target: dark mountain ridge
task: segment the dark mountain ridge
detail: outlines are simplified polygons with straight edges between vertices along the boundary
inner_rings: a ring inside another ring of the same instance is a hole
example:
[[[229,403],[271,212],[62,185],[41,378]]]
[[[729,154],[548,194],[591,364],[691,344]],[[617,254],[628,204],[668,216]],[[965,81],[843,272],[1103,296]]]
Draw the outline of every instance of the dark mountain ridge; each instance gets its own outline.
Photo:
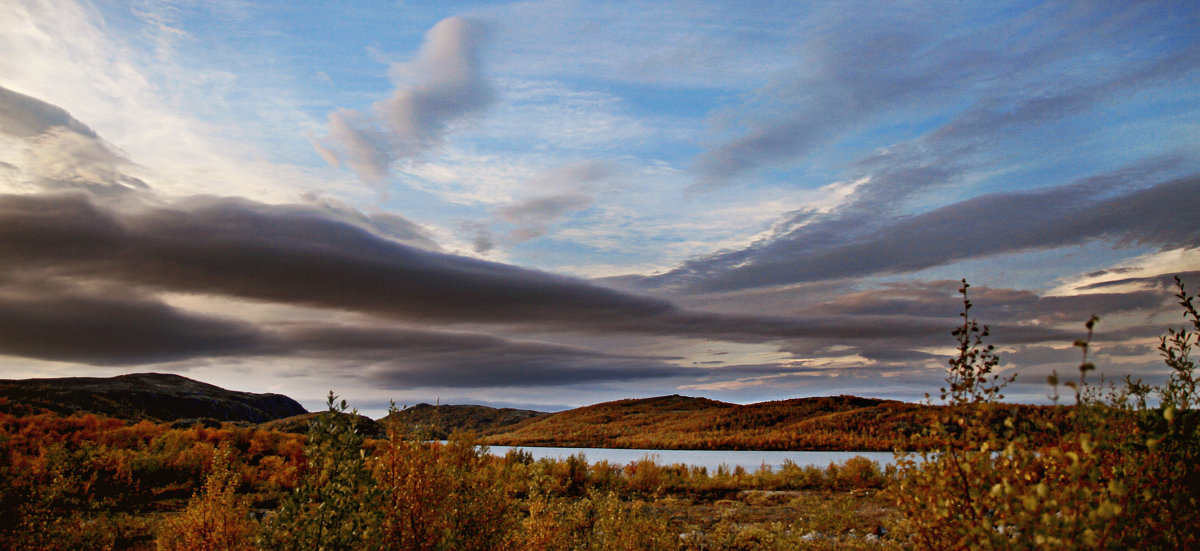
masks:
[[[283,394],[263,394],[234,391],[173,374],[140,373],[104,378],[80,377],[13,380],[0,380],[0,397],[11,403],[65,415],[77,412],[89,412],[129,420],[147,420],[163,422],[191,419],[214,419],[220,421],[238,421],[256,424],[307,413],[299,403]]]

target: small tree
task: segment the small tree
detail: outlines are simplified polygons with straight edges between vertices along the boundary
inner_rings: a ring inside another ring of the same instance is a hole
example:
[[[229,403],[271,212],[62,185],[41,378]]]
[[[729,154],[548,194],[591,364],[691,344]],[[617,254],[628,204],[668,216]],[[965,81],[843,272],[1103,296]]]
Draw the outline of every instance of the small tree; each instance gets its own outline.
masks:
[[[922,451],[915,455],[897,451],[897,464],[903,477],[895,494],[897,503],[908,519],[908,532],[918,547],[933,549],[966,549],[995,537],[990,514],[996,509],[990,490],[997,476],[991,458],[994,451],[1006,449],[1005,434],[999,434],[993,429],[992,416],[997,401],[1003,398],[1002,390],[1014,377],[1001,378],[994,372],[1000,362],[994,346],[983,344],[990,331],[971,317],[972,304],[968,297],[969,286],[964,279],[960,291],[963,305],[962,324],[951,332],[958,344],[957,355],[950,359],[946,378],[947,386],[940,389],[940,399],[945,405],[926,434],[913,435],[914,442],[922,442]],[[1014,426],[1012,419],[1006,419],[1005,427]]]
[[[374,535],[373,530],[377,525],[373,510],[377,497],[370,471],[367,467],[363,436],[355,429],[357,411],[347,412],[348,407],[345,399],[339,402],[331,390],[327,399],[327,411],[312,420],[307,434],[304,471],[298,487],[284,499],[279,508],[265,523],[258,542],[261,548],[282,550],[299,549],[328,550],[364,548]]]

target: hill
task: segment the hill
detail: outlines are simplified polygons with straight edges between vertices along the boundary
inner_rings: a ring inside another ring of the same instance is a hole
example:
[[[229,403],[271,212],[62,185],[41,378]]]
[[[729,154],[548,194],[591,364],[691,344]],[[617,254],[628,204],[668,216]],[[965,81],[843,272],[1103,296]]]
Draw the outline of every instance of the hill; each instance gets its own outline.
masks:
[[[743,405],[674,395],[653,398],[615,401],[564,411],[518,424],[507,430],[489,434],[483,439],[487,444],[502,445],[640,448],[650,449],[889,450],[905,441],[907,436],[929,421],[932,407],[896,401],[845,396],[796,399]]]
[[[380,422],[359,414],[345,413],[332,413],[324,410],[323,412],[305,413],[281,419],[273,420],[260,424],[259,428],[266,430],[272,430],[297,434],[306,434],[312,421],[319,416],[333,414],[353,417],[353,423],[358,433],[368,438],[385,438],[386,430]]]
[[[551,414],[538,411],[470,405],[442,405],[418,404],[377,421],[358,415],[357,429],[367,437],[383,438],[387,422],[397,421],[423,437],[445,439],[456,430],[476,431],[485,445],[666,449],[793,450],[888,450],[915,445],[908,437],[923,430],[940,411],[941,407],[854,396],[803,398],[742,405],[701,398],[673,395],[652,398],[617,400]],[[90,412],[122,419],[212,425],[227,421],[258,424],[267,429],[298,433],[306,432],[313,415],[291,398],[281,395],[232,391],[177,375],[145,373],[103,378],[73,378],[0,380],[0,409],[13,413],[46,410],[65,415],[77,412]],[[995,423],[1003,423],[1003,413],[1018,408],[1031,435],[1038,433],[1036,420],[1055,416],[1054,407],[1005,404],[995,409]]]
[[[477,405],[433,405],[423,403],[397,411],[381,420],[385,423],[394,420],[417,431],[427,431],[432,438],[445,439],[456,430],[467,430],[482,434],[488,434],[505,431],[520,423],[541,418],[551,414],[532,410],[508,408],[495,408]]]
[[[13,405],[46,410],[65,415],[77,412],[90,412],[123,419],[161,421],[176,421],[190,419],[206,419],[259,423],[307,413],[299,403],[284,395],[233,391],[177,375],[153,373],[142,373],[103,378],[57,378],[10,380],[0,380],[0,396]]]

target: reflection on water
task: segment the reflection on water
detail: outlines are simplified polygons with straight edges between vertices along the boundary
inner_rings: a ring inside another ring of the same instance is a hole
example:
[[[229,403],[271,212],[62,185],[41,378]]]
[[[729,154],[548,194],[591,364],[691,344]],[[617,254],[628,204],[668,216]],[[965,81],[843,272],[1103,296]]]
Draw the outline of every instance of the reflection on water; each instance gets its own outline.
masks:
[[[714,470],[723,464],[732,469],[739,466],[752,471],[763,465],[778,468],[787,459],[800,466],[810,466],[824,467],[832,463],[842,463],[855,456],[862,456],[877,462],[881,468],[894,463],[893,452],[796,451],[733,451],[711,450],[658,450],[634,449],[578,448],[489,446],[492,454],[502,456],[514,448],[527,451],[535,458],[564,459],[570,455],[583,454],[588,462],[607,461],[612,464],[623,465],[649,457],[660,464],[667,465],[680,463]]]

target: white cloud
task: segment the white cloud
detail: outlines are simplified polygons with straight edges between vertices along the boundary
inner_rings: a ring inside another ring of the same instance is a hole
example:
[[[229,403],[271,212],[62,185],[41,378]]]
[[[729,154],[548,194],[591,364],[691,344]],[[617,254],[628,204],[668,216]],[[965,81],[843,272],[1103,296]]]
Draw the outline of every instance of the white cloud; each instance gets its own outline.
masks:
[[[101,141],[63,128],[55,128],[29,141],[31,145],[26,153],[23,165],[30,175],[40,187],[60,188],[84,186],[146,188],[145,183],[127,173],[134,165],[113,151]]]
[[[89,188],[95,190],[146,189],[145,183],[129,173],[138,168],[96,135],[94,131],[62,109],[34,98],[0,87],[0,136],[8,137],[0,151],[0,159],[9,159],[3,164],[10,169],[10,184],[15,190],[29,187],[45,190],[73,188]]]
[[[1156,252],[1127,259],[1108,268],[1083,274],[1076,274],[1059,279],[1058,285],[1046,292],[1044,296],[1069,296],[1096,293],[1123,293],[1139,291],[1148,288],[1150,281],[1165,274],[1200,271],[1200,248],[1184,248]]]
[[[0,74],[4,75],[3,86],[64,109],[141,167],[140,176],[161,195],[176,196],[195,194],[238,195],[271,202],[292,202],[305,192],[318,189],[346,200],[361,200],[371,195],[345,185],[332,170],[277,160],[300,147],[310,152],[301,129],[317,127],[297,106],[292,95],[265,77],[250,82],[224,68],[212,67],[197,59],[180,59],[167,36],[187,41],[187,34],[175,31],[172,22],[148,11],[136,13],[133,27],[121,26],[85,3],[28,1],[0,3]],[[262,105],[231,102],[224,95],[233,88],[249,98],[272,97],[270,112],[263,112]],[[158,45],[152,52],[137,51],[135,42],[145,36]],[[221,116],[201,119],[201,114]],[[269,135],[271,142],[259,142]]]

